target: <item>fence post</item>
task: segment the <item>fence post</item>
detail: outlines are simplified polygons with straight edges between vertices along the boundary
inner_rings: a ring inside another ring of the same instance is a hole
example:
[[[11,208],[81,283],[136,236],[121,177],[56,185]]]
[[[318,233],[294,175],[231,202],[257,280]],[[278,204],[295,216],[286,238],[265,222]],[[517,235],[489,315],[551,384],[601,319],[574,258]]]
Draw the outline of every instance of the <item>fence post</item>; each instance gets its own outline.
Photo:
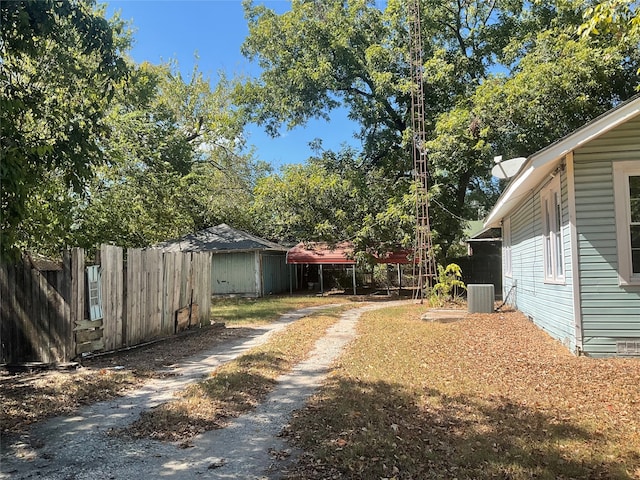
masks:
[[[5,363],[9,363],[12,361],[14,346],[13,338],[15,330],[14,322],[10,321],[12,314],[10,291],[10,286],[15,284],[11,276],[11,267],[7,264],[0,264],[0,362]]]
[[[70,263],[71,277],[70,304],[70,318],[73,329],[85,319],[85,254],[84,249],[76,247],[71,249],[71,265]],[[74,332],[74,350],[77,355],[77,345]]]
[[[59,291],[63,298],[62,315],[64,327],[62,332],[63,354],[64,361],[69,361],[75,356],[75,352],[73,324],[70,313],[71,295],[71,256],[69,250],[65,250],[63,253],[62,265],[63,269],[58,286]]]

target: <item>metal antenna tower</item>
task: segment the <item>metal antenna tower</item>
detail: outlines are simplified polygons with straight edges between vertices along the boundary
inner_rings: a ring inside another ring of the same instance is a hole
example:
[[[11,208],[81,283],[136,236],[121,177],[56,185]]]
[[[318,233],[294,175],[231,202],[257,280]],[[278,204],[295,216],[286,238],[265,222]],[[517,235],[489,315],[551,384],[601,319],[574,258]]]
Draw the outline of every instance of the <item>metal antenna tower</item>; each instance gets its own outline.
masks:
[[[420,0],[408,0],[410,47],[411,72],[413,85],[412,92],[412,117],[414,176],[416,186],[416,219],[414,253],[415,257],[413,271],[415,291],[414,297],[423,303],[425,288],[430,287],[437,272],[435,258],[433,252],[432,238],[430,225],[428,191],[428,160],[426,148],[426,138],[424,114],[423,57],[420,14]]]

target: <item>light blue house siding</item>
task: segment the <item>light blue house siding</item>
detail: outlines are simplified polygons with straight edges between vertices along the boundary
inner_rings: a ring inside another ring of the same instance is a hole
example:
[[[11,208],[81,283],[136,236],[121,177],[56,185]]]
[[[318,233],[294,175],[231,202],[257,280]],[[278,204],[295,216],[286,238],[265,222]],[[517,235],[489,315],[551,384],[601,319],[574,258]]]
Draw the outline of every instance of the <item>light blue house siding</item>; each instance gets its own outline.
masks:
[[[618,275],[618,259],[613,174],[613,163],[620,161],[640,161],[640,117],[636,117],[574,151],[576,210],[576,222],[579,270],[580,298],[584,353],[594,356],[609,356],[618,354],[618,342],[629,340],[640,341],[640,286],[620,286]]]
[[[485,228],[503,227],[503,293],[508,302],[573,351],[591,356],[640,356],[640,271],[637,258],[632,263],[632,255],[638,255],[638,247],[631,244],[630,233],[638,228],[637,216],[631,215],[637,206],[638,193],[630,187],[640,174],[640,95],[637,95],[577,130],[525,159],[485,220]],[[555,251],[563,251],[562,268],[549,268],[560,264]],[[543,231],[545,222],[551,226],[547,242]],[[553,263],[546,262],[545,251],[549,252]]]
[[[574,350],[576,346],[576,335],[572,294],[573,288],[573,278],[569,221],[567,177],[566,170],[558,173],[561,177],[562,246],[564,262],[564,281],[560,283],[546,283],[544,276],[543,234],[543,224],[540,192],[546,184],[541,184],[533,191],[527,193],[518,207],[513,210],[510,216],[511,228],[511,246],[512,274],[503,276],[503,299],[509,294],[508,303],[522,312],[553,337],[562,342],[567,348]]]

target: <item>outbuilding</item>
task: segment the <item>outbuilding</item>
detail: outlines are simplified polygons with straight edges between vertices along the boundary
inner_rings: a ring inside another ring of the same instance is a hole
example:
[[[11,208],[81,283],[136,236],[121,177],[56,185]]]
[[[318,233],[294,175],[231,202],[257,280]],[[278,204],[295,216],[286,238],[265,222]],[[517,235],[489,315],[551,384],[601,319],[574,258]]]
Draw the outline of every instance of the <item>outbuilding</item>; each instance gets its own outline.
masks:
[[[354,257],[354,248],[351,242],[345,241],[333,245],[323,242],[301,242],[289,250],[287,254],[287,263],[295,266],[298,273],[298,266],[318,266],[318,285],[320,292],[324,294],[324,272],[325,268],[338,269],[349,272],[351,279],[353,294],[356,295],[357,288],[356,281],[356,269],[357,263]],[[399,284],[401,288],[401,276],[400,265],[409,263],[407,251],[397,251],[375,256],[375,262],[385,264],[398,264]]]
[[[287,291],[290,284],[290,270],[286,262],[287,248],[278,244],[231,227],[223,223],[171,241],[161,243],[155,246],[169,252],[196,252],[207,251],[213,253],[212,258],[211,275],[212,295],[233,295],[251,297],[260,297]]]

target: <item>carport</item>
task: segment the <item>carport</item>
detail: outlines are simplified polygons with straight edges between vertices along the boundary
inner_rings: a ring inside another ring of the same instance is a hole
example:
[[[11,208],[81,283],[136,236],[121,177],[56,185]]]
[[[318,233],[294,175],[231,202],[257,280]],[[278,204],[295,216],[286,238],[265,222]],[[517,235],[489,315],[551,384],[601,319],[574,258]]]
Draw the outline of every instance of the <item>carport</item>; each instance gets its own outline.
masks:
[[[345,268],[351,268],[352,274],[353,294],[356,295],[356,262],[353,256],[353,246],[351,242],[341,242],[335,245],[331,245],[325,242],[301,242],[292,248],[287,252],[286,259],[287,264],[298,265],[317,265],[319,269],[320,293],[324,294],[323,270],[323,266],[332,265],[339,265]],[[375,261],[379,263],[400,265],[409,263],[407,251],[395,251],[379,256],[375,256]],[[290,291],[293,292],[293,281],[290,284]],[[398,268],[399,276],[401,270]]]

